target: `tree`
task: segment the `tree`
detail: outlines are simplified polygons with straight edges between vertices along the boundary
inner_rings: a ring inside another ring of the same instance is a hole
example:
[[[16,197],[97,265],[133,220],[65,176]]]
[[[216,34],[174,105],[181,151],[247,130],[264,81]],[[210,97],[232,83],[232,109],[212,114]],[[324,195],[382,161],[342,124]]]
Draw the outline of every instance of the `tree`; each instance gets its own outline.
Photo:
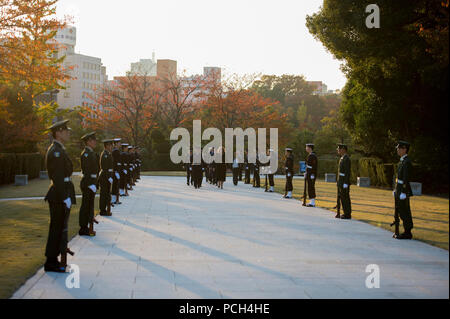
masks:
[[[161,98],[161,93],[156,80],[154,77],[129,74],[127,76],[121,77],[117,77],[95,92],[95,96],[90,97],[95,100],[95,104],[94,108],[84,107],[81,113],[84,118],[84,125],[128,139],[134,145],[143,145],[145,141],[151,133],[152,129],[156,127],[156,116]]]
[[[70,78],[62,64],[63,58],[58,58],[56,54],[58,47],[53,39],[57,31],[66,25],[66,20],[55,19],[55,5],[57,1],[33,0],[29,1],[19,0],[0,0],[0,131],[2,131],[2,150],[10,152],[32,152],[37,150],[37,143],[44,138],[43,131],[50,122],[44,116],[56,112],[56,106],[43,103],[36,103],[36,98],[42,93],[63,87],[64,81]]]
[[[402,0],[394,1],[386,0],[376,2],[380,9],[381,28],[368,29],[365,24],[365,8],[371,1],[360,2],[349,0],[325,0],[323,6],[319,12],[307,17],[307,28],[338,59],[344,61],[343,69],[349,80],[343,92],[343,119],[354,139],[366,153],[376,155],[386,159],[393,155],[393,141],[404,138],[413,144],[412,149],[422,153],[430,153],[438,149],[444,158],[448,159],[448,134],[443,128],[448,126],[448,1],[420,0],[416,1]],[[423,165],[434,165],[448,171],[448,163],[424,161]],[[416,143],[424,136],[431,137],[432,143]]]

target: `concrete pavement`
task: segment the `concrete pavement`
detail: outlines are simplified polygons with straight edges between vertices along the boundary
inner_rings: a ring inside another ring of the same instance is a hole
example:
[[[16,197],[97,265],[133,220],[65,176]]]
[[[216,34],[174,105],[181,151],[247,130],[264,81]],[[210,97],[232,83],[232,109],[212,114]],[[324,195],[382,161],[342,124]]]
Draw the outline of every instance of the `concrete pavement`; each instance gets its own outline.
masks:
[[[99,217],[96,238],[74,237],[69,246],[77,254],[68,261],[80,269],[80,288],[66,288],[68,274],[46,273],[41,269],[14,294],[13,298],[317,298],[449,298],[449,258],[448,251],[417,241],[392,240],[390,232],[355,220],[336,220],[332,212],[317,208],[302,207],[299,201],[282,199],[279,193],[268,193],[244,184],[234,187],[229,177],[222,191],[206,183],[199,191],[187,186],[184,177],[143,177],[130,196],[122,199],[123,204],[113,208],[113,217]],[[374,264],[379,268],[380,288],[367,289],[366,284],[366,266]]]

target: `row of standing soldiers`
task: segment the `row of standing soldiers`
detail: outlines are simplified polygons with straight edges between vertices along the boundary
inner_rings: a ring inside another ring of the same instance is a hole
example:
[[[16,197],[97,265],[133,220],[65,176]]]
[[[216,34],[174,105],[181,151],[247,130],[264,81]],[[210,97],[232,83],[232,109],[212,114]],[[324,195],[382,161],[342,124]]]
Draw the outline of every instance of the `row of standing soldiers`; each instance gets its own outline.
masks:
[[[255,163],[249,163],[247,151],[244,153],[243,162],[239,163],[238,158],[235,153],[233,164],[225,164],[225,155],[224,151],[218,150],[222,155],[222,163],[217,163],[214,161],[208,164],[203,161],[197,164],[193,163],[192,151],[191,150],[190,163],[185,163],[184,166],[186,171],[187,185],[192,185],[196,188],[201,188],[204,173],[206,181],[223,189],[223,183],[226,179],[226,172],[227,168],[231,168],[233,175],[233,184],[238,186],[238,181],[244,181],[245,184],[253,184],[253,187],[261,188],[260,173],[260,169],[262,165],[257,155]],[[269,174],[270,187],[269,192],[274,192],[274,174]],[[214,156],[215,151],[213,147],[209,151],[211,156]],[[273,152],[273,150],[269,150],[269,152]],[[253,174],[253,182],[251,177]]]
[[[404,141],[399,141],[396,147],[397,153],[400,158],[394,190],[395,207],[394,222],[390,225],[395,227],[394,238],[401,239],[412,239],[411,231],[413,227],[412,216],[410,206],[410,199],[413,195],[409,180],[411,175],[412,165],[408,155],[410,144]],[[337,212],[335,217],[341,219],[351,219],[352,210],[350,194],[351,162],[346,144],[337,144],[337,151],[339,158],[337,181],[337,203],[334,208]],[[310,207],[316,207],[316,191],[315,186],[318,170],[318,158],[314,150],[315,144],[309,143],[306,146],[307,157],[304,178],[303,206]],[[251,184],[250,178],[253,173],[253,187],[260,187],[260,173],[262,166],[257,156],[255,163],[249,163],[247,153],[245,151],[244,163],[239,163],[236,155],[232,165],[233,179],[234,185],[238,185],[238,181],[242,181],[242,175],[244,171],[244,184]],[[187,175],[187,184],[193,183],[196,188],[200,188],[204,171],[208,182],[215,185],[220,180],[217,163],[206,164],[202,162],[201,164],[185,164]],[[284,169],[286,178],[284,198],[292,198],[294,169],[293,149],[288,147],[285,151]],[[274,193],[274,172],[268,171],[266,174],[265,191]],[[400,218],[403,222],[404,232],[400,235],[399,230]],[[270,149],[267,155],[274,154],[274,150]],[[214,155],[214,147],[210,151],[210,156]],[[308,197],[310,202],[305,203]],[[343,214],[340,213],[342,207]]]
[[[94,132],[85,135],[81,138],[85,145],[80,157],[82,175],[80,186],[82,194],[82,201],[79,213],[79,236],[95,236],[94,223],[99,223],[95,218],[94,206],[96,193],[100,190],[99,208],[101,216],[112,216],[111,207],[121,204],[119,196],[129,196],[128,192],[140,178],[141,161],[138,148],[122,143],[120,138],[102,140],[104,148],[100,156],[94,151],[97,143],[96,133]],[[48,129],[52,132],[53,142],[47,150],[46,159],[46,165],[51,184],[45,199],[49,203],[50,215],[50,221],[49,234],[45,254],[47,258],[44,267],[45,271],[66,272],[67,262],[67,254],[74,254],[67,246],[68,242],[68,224],[71,207],[76,203],[75,189],[71,178],[73,171],[73,165],[63,144],[69,141],[71,129],[67,125],[68,119],[54,124]]]
[[[393,237],[397,239],[412,239],[412,232],[413,224],[409,198],[413,196],[410,180],[412,168],[412,163],[408,155],[410,147],[409,143],[405,141],[399,141],[396,146],[397,155],[401,158],[398,166],[393,194],[395,204],[394,221],[390,226],[396,226]],[[351,219],[352,212],[350,195],[351,161],[348,152],[348,148],[346,144],[338,144],[337,148],[337,152],[340,157],[338,168],[337,185],[337,204],[335,208],[337,211],[336,218],[345,219]],[[316,192],[315,187],[315,182],[317,177],[318,159],[314,151],[314,144],[310,143],[306,145],[306,150],[308,154],[306,161],[306,169],[304,178],[305,184],[303,198],[303,205],[309,207],[315,207]],[[292,198],[293,187],[292,182],[294,161],[291,148],[286,148],[286,159],[285,164],[286,180],[285,193],[284,198]],[[399,230],[400,218],[403,222],[404,232],[400,234]],[[310,200],[308,204],[306,204],[307,195]],[[343,214],[339,214],[342,206]]]

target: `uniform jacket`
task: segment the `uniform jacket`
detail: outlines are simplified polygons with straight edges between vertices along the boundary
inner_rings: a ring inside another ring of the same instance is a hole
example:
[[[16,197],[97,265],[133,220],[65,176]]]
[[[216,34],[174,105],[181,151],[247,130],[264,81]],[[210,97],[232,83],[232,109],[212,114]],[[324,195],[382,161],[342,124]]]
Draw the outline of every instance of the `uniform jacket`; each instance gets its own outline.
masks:
[[[111,153],[106,150],[105,150],[101,153],[100,162],[100,169],[99,180],[99,184],[103,184],[109,183],[108,179],[113,177],[113,170],[114,172],[113,165],[113,158]]]
[[[351,162],[350,158],[347,153],[346,155],[342,156],[339,162],[338,178],[337,183],[339,187],[343,187],[344,184],[350,185],[351,167]]]
[[[291,154],[287,156],[285,162],[285,170],[286,176],[289,172],[290,173],[292,177],[294,173],[294,167],[293,169],[294,163],[294,158],[292,154]]]
[[[53,202],[61,202],[70,197],[72,204],[76,203],[74,186],[72,181],[68,181],[73,172],[73,165],[64,148],[63,145],[56,141],[54,141],[47,150],[46,159],[46,165],[51,184],[45,198],[46,201]]]
[[[121,158],[121,154],[119,149],[115,148],[114,150],[113,148],[112,154],[113,162],[113,166],[114,172],[116,172],[120,173],[120,171],[122,167]]]
[[[318,162],[318,160],[316,154],[313,152],[312,152],[307,156],[306,163],[306,174],[309,178],[312,175],[317,176]]]
[[[97,154],[92,150],[90,148],[86,147],[81,154],[81,168],[83,176],[80,183],[80,188],[85,191],[87,187],[91,185],[96,185],[98,189],[97,179],[99,168],[99,162]]]
[[[411,187],[410,183],[410,179],[412,170],[412,164],[410,159],[407,155],[404,158],[400,160],[397,171],[396,188],[395,186],[396,195],[398,196],[402,193],[404,193],[409,197],[413,196]]]

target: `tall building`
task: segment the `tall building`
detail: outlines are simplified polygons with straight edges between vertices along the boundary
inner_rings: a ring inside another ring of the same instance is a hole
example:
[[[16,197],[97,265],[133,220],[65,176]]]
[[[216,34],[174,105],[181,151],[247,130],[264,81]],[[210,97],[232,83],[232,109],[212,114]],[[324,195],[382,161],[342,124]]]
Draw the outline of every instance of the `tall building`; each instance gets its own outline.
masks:
[[[156,76],[157,74],[157,63],[155,57],[155,53],[152,54],[152,59],[140,59],[140,61],[135,63],[131,63],[130,74],[134,75],[151,76]]]
[[[73,67],[69,73],[72,78],[65,83],[66,89],[61,90],[57,93],[56,100],[61,109],[72,109],[77,106],[88,106],[94,109],[97,107],[94,100],[95,90],[103,85],[107,81],[106,68],[102,63],[100,58],[75,53],[76,39],[76,27],[68,27],[57,32],[55,39],[61,46],[58,52],[58,56],[66,56],[64,63],[65,68]]]
[[[157,76],[162,79],[173,79],[177,77],[177,61],[166,59],[158,59],[157,62]]]
[[[307,81],[307,85],[308,84],[313,87],[313,91],[312,94],[315,95],[323,95],[332,94],[328,91],[327,86],[327,85],[321,81]]]

